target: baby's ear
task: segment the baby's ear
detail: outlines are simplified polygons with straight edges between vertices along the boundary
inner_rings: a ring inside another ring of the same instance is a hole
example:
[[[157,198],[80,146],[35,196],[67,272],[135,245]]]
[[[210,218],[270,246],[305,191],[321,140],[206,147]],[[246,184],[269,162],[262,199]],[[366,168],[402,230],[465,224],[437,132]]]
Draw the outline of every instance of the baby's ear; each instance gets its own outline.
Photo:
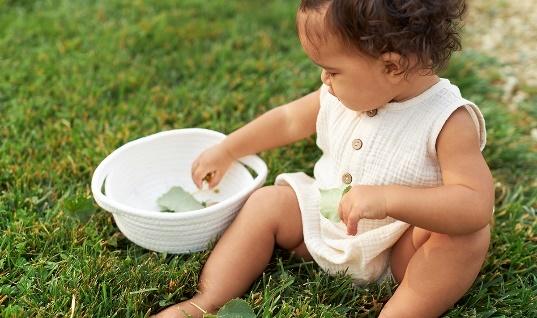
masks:
[[[379,58],[382,64],[384,73],[388,76],[393,80],[399,81],[403,76],[405,72],[407,67],[408,61],[401,56],[400,54],[392,52],[388,52],[382,54]]]

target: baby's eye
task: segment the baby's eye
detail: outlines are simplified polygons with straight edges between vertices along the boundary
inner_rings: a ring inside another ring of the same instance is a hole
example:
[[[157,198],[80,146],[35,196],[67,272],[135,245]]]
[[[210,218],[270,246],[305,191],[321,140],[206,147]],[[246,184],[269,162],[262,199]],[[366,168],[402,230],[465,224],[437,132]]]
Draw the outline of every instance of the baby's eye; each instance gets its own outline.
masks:
[[[328,72],[327,72],[327,73],[329,77],[333,77],[338,73]]]

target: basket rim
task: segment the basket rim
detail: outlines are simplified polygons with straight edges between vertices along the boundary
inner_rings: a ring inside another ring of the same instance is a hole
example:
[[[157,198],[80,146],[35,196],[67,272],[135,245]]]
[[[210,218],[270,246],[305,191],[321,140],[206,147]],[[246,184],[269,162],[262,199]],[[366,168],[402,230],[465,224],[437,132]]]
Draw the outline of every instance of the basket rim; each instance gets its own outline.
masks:
[[[219,140],[225,139],[226,135],[220,132],[203,128],[182,128],[163,131],[136,139],[126,143],[113,151],[98,165],[93,174],[91,182],[91,188],[94,199],[100,207],[109,212],[116,215],[131,215],[143,218],[148,218],[164,220],[192,219],[207,215],[230,207],[238,202],[255,189],[263,185],[266,179],[268,172],[266,164],[258,155],[249,155],[238,159],[238,161],[252,168],[257,174],[251,185],[234,194],[230,197],[211,206],[202,209],[176,213],[160,213],[155,211],[133,207],[116,201],[103,194],[101,190],[108,174],[112,170],[114,162],[122,153],[131,148],[150,141],[167,136],[174,135],[178,136],[199,135],[211,136]]]

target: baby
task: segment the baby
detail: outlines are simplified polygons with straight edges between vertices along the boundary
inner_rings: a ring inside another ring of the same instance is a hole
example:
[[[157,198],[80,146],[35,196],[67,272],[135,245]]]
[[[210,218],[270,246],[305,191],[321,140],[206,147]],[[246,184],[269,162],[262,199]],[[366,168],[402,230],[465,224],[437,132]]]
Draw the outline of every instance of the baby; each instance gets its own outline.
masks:
[[[391,277],[399,283],[395,293],[382,309],[379,317],[437,317],[457,302],[472,285],[485,259],[490,240],[489,223],[493,209],[493,184],[491,174],[481,153],[486,141],[483,116],[475,105],[461,96],[457,87],[435,74],[448,62],[453,51],[460,48],[458,30],[465,5],[463,0],[426,1],[422,0],[391,1],[373,0],[302,0],[296,20],[300,42],[309,58],[321,68],[322,86],[318,90],[287,104],[274,108],[230,135],[220,144],[204,151],[193,163],[192,178],[199,188],[205,176],[211,175],[210,187],[216,186],[232,162],[244,156],[295,142],[317,133],[317,143],[323,154],[314,167],[314,179],[303,173],[285,173],[278,176],[274,185],[261,188],[251,195],[233,222],[220,238],[202,270],[197,294],[190,300],[172,306],[160,313],[158,317],[201,317],[204,312],[214,312],[232,298],[241,297],[264,270],[270,259],[275,245],[293,252],[301,258],[314,261],[328,273],[346,272],[358,283],[368,283]],[[333,222],[320,215],[320,189],[336,188],[352,185],[339,204],[340,222]]]

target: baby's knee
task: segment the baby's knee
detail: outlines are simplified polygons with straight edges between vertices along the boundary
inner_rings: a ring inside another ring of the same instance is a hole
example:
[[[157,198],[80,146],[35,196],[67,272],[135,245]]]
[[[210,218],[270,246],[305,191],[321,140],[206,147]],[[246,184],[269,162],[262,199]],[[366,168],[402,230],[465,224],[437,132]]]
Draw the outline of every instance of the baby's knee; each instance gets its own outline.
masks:
[[[266,186],[258,189],[251,194],[247,201],[248,204],[255,204],[258,208],[263,209],[275,210],[275,209],[288,206],[288,205],[297,204],[296,196],[295,195],[293,189],[287,186],[278,186],[272,185],[270,186]]]
[[[257,211],[261,211],[263,209],[268,209],[272,204],[273,206],[278,197],[278,192],[276,186],[266,186],[260,188],[256,190],[251,194],[247,200],[246,205],[255,205]]]
[[[268,186],[264,186],[255,190],[251,195],[250,194],[249,200],[253,199],[256,200],[263,200],[269,197],[277,196],[278,186],[270,185]]]
[[[250,195],[241,209],[240,208],[239,215],[240,218],[253,218],[258,220],[267,214],[266,212],[268,209],[268,196],[270,196],[271,190],[267,187],[263,187],[256,190]]]
[[[249,215],[256,218],[278,219],[282,216],[279,213],[287,210],[296,201],[296,197],[293,198],[294,194],[293,190],[289,187],[277,186],[266,186],[256,190],[250,195],[240,213]]]
[[[432,233],[430,240],[435,240],[439,244],[455,249],[464,254],[474,259],[483,259],[486,255],[489,247],[490,239],[490,228],[489,225],[473,233],[462,235],[451,235]]]

